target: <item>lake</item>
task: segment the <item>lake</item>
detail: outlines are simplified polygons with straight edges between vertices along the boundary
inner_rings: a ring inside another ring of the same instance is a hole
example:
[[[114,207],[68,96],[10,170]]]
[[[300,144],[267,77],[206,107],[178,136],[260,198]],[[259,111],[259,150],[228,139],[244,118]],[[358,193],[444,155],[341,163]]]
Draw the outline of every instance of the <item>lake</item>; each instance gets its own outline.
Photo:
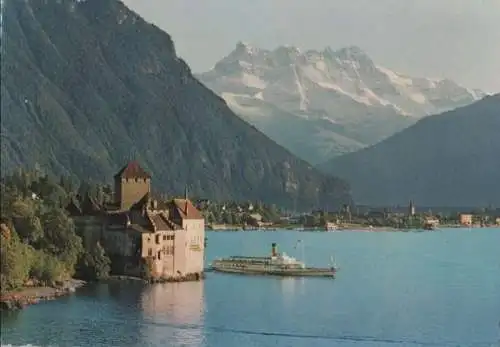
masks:
[[[2,313],[1,346],[208,346],[212,347],[257,346],[321,346],[500,346],[500,229],[451,229],[432,232],[352,232],[314,233],[287,231],[267,232],[208,232],[207,263],[215,257],[233,255],[261,255],[269,253],[272,242],[277,242],[280,251],[305,259],[308,264],[328,265],[333,254],[340,269],[336,278],[281,278],[208,273],[205,281],[199,282],[150,285],[117,283],[89,286],[68,297],[32,306],[20,312]],[[302,246],[295,247],[298,240],[302,240]]]

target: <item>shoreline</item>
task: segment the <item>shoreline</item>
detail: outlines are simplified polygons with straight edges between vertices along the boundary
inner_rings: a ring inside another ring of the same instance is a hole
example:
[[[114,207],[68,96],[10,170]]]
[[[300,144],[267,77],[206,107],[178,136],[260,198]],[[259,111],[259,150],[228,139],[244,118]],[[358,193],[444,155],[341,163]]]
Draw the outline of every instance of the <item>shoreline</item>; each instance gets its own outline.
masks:
[[[0,297],[0,311],[12,311],[22,309],[30,305],[36,304],[42,301],[46,301],[53,300],[59,297],[68,295],[76,291],[76,289],[83,287],[87,282],[80,280],[72,279],[63,282],[62,286],[49,286],[27,287],[17,290],[3,293]]]
[[[424,230],[424,228],[399,228],[387,226],[380,226],[372,227],[364,225],[341,225],[336,229],[329,230],[319,227],[288,227],[290,226],[282,227],[277,226],[257,228],[244,228],[241,226],[221,226],[217,228],[207,228],[207,231],[216,232],[262,232],[285,231],[312,232],[328,233],[335,232],[405,232],[417,230]],[[498,225],[490,225],[486,226],[474,225],[469,226],[461,225],[452,224],[448,225],[440,225],[434,230],[445,229],[481,229],[500,228]]]
[[[201,281],[206,278],[204,271],[200,273],[190,273],[183,276],[161,277],[156,277],[149,279],[142,278],[133,276],[123,275],[112,275],[105,279],[100,281],[104,283],[109,282],[136,282],[145,284],[170,283],[192,282]]]
[[[20,310],[28,306],[40,303],[40,302],[54,300],[60,297],[69,295],[89,283],[82,280],[72,279],[63,282],[61,286],[42,286],[24,287],[20,289],[3,293],[0,296],[0,311],[13,311]],[[103,283],[110,282],[133,282],[147,284],[172,283],[202,281],[206,278],[205,272],[195,274],[189,274],[181,277],[155,278],[149,280],[131,276],[118,275],[114,275],[102,280]]]

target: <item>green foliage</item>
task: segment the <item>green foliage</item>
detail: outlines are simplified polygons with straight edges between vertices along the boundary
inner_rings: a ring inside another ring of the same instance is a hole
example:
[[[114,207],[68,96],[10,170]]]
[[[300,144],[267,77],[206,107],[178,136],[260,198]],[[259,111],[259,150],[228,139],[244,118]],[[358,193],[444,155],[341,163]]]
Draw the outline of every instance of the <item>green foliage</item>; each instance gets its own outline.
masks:
[[[7,291],[21,287],[29,279],[33,279],[41,282],[45,284],[52,284],[57,281],[67,277],[66,269],[63,263],[54,256],[46,253],[41,250],[37,250],[30,246],[20,241],[15,233],[11,232],[9,237],[2,235],[0,251],[0,279],[2,291]]]
[[[34,252],[33,257],[32,256],[33,261],[31,265],[29,274],[31,278],[35,278],[45,284],[51,284],[57,281],[59,281],[67,277],[67,272],[65,264],[54,256],[46,253],[43,251],[39,250]]]
[[[85,250],[81,256],[77,265],[77,273],[79,277],[88,280],[99,280],[107,278],[109,275],[111,262],[100,243],[97,243],[89,249]]]
[[[23,242],[33,245],[43,237],[43,230],[41,222],[37,215],[38,209],[37,203],[32,200],[25,199],[23,200],[16,200],[12,203],[11,208],[12,223],[17,233]]]
[[[75,194],[76,186],[73,179],[68,179],[63,177],[58,180],[51,178],[37,171],[17,170],[14,174],[2,178],[0,183],[1,193],[1,230],[0,265],[1,269],[0,278],[2,291],[11,290],[22,286],[29,280],[50,284],[66,279],[74,274],[78,262],[78,270],[88,279],[98,279],[106,277],[109,272],[110,261],[100,244],[84,251],[81,238],[77,235],[74,223],[65,210],[66,203]],[[89,186],[90,193],[93,198],[98,198],[100,193],[102,201],[107,199],[105,187]]]
[[[18,240],[15,234],[8,238],[7,239],[2,232],[0,250],[0,282],[1,290],[4,291],[20,287],[28,278],[32,260],[32,249]]]
[[[72,273],[79,256],[83,249],[81,238],[76,235],[74,223],[67,215],[64,210],[53,208],[46,212],[42,217],[44,228],[44,237],[41,243],[42,248],[62,261],[66,267],[68,273]]]

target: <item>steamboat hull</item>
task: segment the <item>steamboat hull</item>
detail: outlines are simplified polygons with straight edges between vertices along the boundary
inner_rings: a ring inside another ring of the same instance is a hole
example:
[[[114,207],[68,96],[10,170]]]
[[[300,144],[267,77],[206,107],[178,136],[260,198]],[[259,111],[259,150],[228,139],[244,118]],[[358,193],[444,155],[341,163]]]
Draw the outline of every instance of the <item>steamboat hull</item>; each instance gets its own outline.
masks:
[[[225,266],[221,266],[213,265],[211,268],[212,271],[218,272],[238,274],[249,275],[268,275],[272,276],[293,277],[329,277],[331,278],[335,276],[336,270],[329,268],[313,268],[291,269],[269,269],[247,268],[238,268]]]

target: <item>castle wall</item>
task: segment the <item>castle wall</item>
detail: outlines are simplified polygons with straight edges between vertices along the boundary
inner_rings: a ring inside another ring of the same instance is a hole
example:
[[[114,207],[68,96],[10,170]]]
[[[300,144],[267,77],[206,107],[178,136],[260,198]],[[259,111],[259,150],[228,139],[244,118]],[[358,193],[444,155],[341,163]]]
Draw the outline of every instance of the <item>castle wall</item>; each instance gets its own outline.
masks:
[[[170,231],[159,231],[155,233],[146,233],[142,234],[142,246],[141,255],[144,259],[150,257],[152,261],[152,272],[155,277],[170,277],[175,276],[176,272],[175,267],[175,244],[178,233],[168,230]]]
[[[140,252],[141,242],[140,232],[129,230],[122,226],[108,226],[103,228],[100,239],[101,244],[105,250],[111,261],[111,273],[117,275],[122,275],[140,277],[142,270],[142,261]]]
[[[174,249],[174,271],[175,275],[179,275],[179,274],[183,275],[187,273],[187,253],[186,255],[187,234],[185,230],[176,231],[176,235]]]
[[[97,244],[97,242],[100,242],[103,229],[103,221],[101,217],[97,216],[73,216],[72,218],[75,224],[75,230],[78,236],[82,237],[82,242],[85,249],[89,249]]]
[[[123,228],[112,228],[108,227],[102,234],[102,244],[105,249],[106,253],[110,255],[117,255],[127,257],[139,257],[138,251],[140,248],[140,238],[138,233],[130,232]]]
[[[204,219],[185,219],[183,222],[183,227],[186,231],[185,258],[185,273],[199,273],[203,272],[204,266],[204,246],[205,230]]]

